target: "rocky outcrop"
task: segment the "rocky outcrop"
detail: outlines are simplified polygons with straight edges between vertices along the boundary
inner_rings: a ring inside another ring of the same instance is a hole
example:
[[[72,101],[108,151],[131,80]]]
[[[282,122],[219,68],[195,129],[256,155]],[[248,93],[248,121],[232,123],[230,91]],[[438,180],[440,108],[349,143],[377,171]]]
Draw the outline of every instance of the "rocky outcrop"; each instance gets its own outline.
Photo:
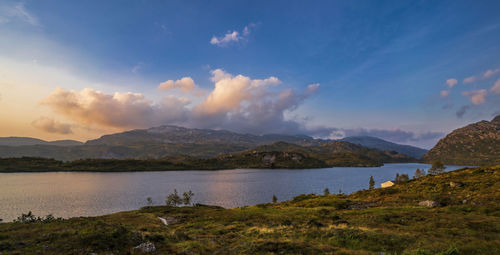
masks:
[[[427,200],[419,202],[419,206],[429,207],[431,208],[440,206],[439,205],[439,203],[435,201],[431,200]]]
[[[495,165],[500,164],[500,114],[491,121],[481,121],[455,130],[439,141],[436,146],[429,151],[422,159],[427,162],[440,161],[446,164],[465,165]]]
[[[157,251],[155,245],[151,242],[144,242],[146,243],[142,243],[132,249],[136,252],[149,253]]]

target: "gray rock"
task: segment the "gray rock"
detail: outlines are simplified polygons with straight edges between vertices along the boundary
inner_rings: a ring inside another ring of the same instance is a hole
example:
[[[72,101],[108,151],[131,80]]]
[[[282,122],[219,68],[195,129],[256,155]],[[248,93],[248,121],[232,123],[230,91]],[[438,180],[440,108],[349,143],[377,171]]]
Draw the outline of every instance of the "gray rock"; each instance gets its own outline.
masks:
[[[440,206],[438,205],[440,204],[435,201],[430,200],[427,200],[419,202],[419,204],[417,205],[428,207],[435,207]]]
[[[449,183],[450,187],[459,187],[463,186],[463,184],[458,182],[451,182]]]
[[[155,245],[151,242],[144,242],[146,243],[141,243],[141,244],[133,248],[134,251],[139,251],[144,253],[148,253],[155,252],[156,250]]]

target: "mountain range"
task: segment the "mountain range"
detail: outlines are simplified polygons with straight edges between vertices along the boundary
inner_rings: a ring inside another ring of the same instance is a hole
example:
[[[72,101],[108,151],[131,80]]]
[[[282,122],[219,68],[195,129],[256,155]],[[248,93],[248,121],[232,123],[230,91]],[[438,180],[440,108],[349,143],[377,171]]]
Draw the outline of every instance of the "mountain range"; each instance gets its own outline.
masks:
[[[330,165],[379,165],[386,162],[401,162],[416,161],[416,159],[396,150],[387,149],[387,146],[379,150],[373,144],[371,148],[345,141],[340,141],[317,139],[303,135],[288,135],[270,134],[264,135],[242,134],[225,130],[193,129],[175,126],[160,126],[147,129],[139,129],[108,135],[82,143],[75,141],[60,141],[50,142],[29,138],[6,138],[0,139],[0,158],[29,156],[34,157],[51,158],[67,161],[88,158],[139,159],[158,159],[181,155],[202,158],[210,158],[226,154],[236,154],[248,151],[296,152],[306,156],[323,160]],[[390,144],[386,141],[379,140],[379,144]]]
[[[404,145],[398,144],[381,139],[376,137],[366,136],[353,136],[349,137],[346,137],[340,140],[367,147],[384,151],[395,151],[409,156],[418,159],[422,158],[426,154],[428,150],[408,145]]]

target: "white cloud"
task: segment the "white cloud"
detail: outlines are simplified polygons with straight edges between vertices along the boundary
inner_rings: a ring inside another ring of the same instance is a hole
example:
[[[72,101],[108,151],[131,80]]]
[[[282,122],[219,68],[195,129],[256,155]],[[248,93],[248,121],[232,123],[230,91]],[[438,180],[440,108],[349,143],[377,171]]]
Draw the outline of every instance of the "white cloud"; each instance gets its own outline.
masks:
[[[184,77],[180,79],[175,81],[173,80],[168,80],[162,83],[158,86],[158,90],[161,91],[167,91],[175,89],[180,89],[185,92],[189,92],[193,91],[199,87],[196,85],[191,77]]]
[[[40,117],[32,122],[32,126],[33,126],[46,132],[51,133],[65,134],[69,134],[73,133],[71,129],[71,125],[69,124],[61,123],[51,118],[47,117]]]
[[[251,32],[251,28],[256,26],[252,23],[246,26],[245,26],[241,33],[235,30],[231,31],[229,31],[225,34],[224,35],[219,37],[213,36],[210,41],[211,45],[216,45],[220,47],[223,47],[228,45],[232,43],[235,43],[247,40]]]
[[[12,22],[16,20],[19,20],[34,26],[39,26],[39,23],[36,17],[26,10],[24,2],[14,3],[10,3],[4,2],[6,3],[0,4],[0,24],[3,23],[7,23]]]
[[[450,90],[442,90],[440,93],[441,97],[444,98],[448,97],[450,93]]]
[[[298,133],[305,130],[302,124],[286,118],[286,113],[293,111],[307,98],[318,90],[320,84],[310,84],[302,93],[282,86],[282,81],[273,76],[263,79],[252,79],[246,76],[240,75],[235,76],[220,69],[212,70],[211,79],[214,83],[214,88],[197,103],[192,104],[189,100],[178,96],[170,95],[157,104],[138,93],[121,93],[107,94],[103,92],[87,88],[80,91],[67,90],[59,87],[41,102],[55,112],[79,124],[117,129],[142,128],[166,124],[170,124],[206,128],[222,128],[241,132],[260,133]],[[196,90],[197,86],[191,78],[185,77],[176,81],[170,80],[163,83],[158,87],[162,90],[180,89],[190,92]]]
[[[492,91],[500,95],[500,79],[498,79],[495,83],[491,89],[491,91]]]
[[[165,98],[161,103],[155,104],[139,93],[121,93],[117,92],[112,95],[108,94],[88,88],[83,89],[79,92],[62,88],[58,88],[40,103],[50,107],[54,112],[62,115],[78,123],[91,126],[95,125],[120,129],[143,127],[149,127],[155,125],[184,120],[185,116],[184,107],[189,102],[182,98],[170,97]]]
[[[477,79],[476,76],[472,76],[465,78],[463,81],[464,84],[470,83],[474,83]]]
[[[483,79],[487,79],[493,76],[499,72],[500,72],[500,68],[496,68],[498,69],[491,70],[491,69],[484,72],[483,75]]]
[[[481,90],[475,90],[464,92],[462,92],[462,95],[470,98],[471,102],[475,105],[478,105],[484,103],[486,99],[487,94],[487,90],[483,89],[479,89]]]
[[[449,88],[453,88],[458,82],[456,79],[452,78],[451,78],[447,80],[446,79],[446,84],[447,84]]]

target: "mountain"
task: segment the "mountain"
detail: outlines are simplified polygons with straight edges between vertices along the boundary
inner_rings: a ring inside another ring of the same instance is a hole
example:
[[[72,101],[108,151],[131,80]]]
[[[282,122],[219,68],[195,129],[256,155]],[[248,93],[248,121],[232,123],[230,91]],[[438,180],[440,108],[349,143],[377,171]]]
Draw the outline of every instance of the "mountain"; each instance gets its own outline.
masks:
[[[26,137],[0,137],[0,146],[19,146],[40,145],[44,145],[65,146],[72,146],[83,145],[83,143],[78,141],[72,140],[65,140],[47,141],[39,139]]]
[[[95,159],[162,159],[180,156],[209,159],[225,155],[238,155],[242,153],[252,153],[256,150],[260,153],[298,153],[305,158],[309,158],[323,162],[326,166],[379,166],[384,163],[395,162],[415,162],[413,158],[394,151],[383,151],[369,148],[343,141],[323,140],[301,135],[288,135],[270,134],[264,135],[242,134],[224,130],[195,129],[173,126],[162,126],[146,129],[138,129],[114,134],[106,135],[77,146],[59,146],[43,141],[20,144],[13,146],[0,144],[0,157],[5,158],[31,157],[52,158],[58,160],[69,161],[88,158]],[[313,161],[307,161],[310,166]],[[285,155],[280,158],[287,159]]]
[[[339,141],[344,141],[352,143],[361,145],[365,147],[376,149],[383,151],[395,151],[399,153],[407,155],[414,158],[419,159],[423,157],[428,150],[408,145],[403,145],[387,141],[379,138],[368,136],[353,136],[349,137],[345,137]]]
[[[271,143],[279,141],[304,145],[310,145],[323,143],[325,141],[306,136],[297,136],[270,134],[264,135],[242,134],[225,130],[197,129],[193,129],[176,126],[168,126],[167,125],[146,129],[138,129],[109,135],[105,135],[97,139],[87,141],[85,145],[101,145],[128,146],[146,144],[233,144],[248,147],[256,146],[262,144]]]
[[[429,162],[439,160],[446,164],[465,165],[493,165],[500,164],[500,115],[489,122],[484,120],[455,130],[439,141],[436,146],[429,151],[423,158],[424,161]]]

